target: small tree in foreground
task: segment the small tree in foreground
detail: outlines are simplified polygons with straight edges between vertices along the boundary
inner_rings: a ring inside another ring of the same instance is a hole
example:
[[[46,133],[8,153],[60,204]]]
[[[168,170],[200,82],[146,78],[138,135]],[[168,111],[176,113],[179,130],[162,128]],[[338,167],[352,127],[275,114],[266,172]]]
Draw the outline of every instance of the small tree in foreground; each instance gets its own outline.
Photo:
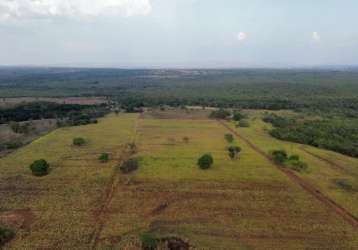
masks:
[[[74,138],[73,141],[73,145],[78,146],[82,146],[86,143],[85,139],[81,137],[76,137],[78,138]]]
[[[109,161],[109,154],[107,153],[103,153],[99,156],[98,160],[102,163],[105,163]]]
[[[200,167],[198,168],[205,169],[209,169],[212,165],[214,162],[213,158],[211,154],[205,154],[201,156],[198,160],[197,165]]]
[[[288,158],[287,152],[284,150],[274,150],[273,152],[272,150],[271,156],[272,154],[272,159],[276,162],[281,163],[281,164],[285,162]]]
[[[228,147],[229,158],[230,157],[232,159],[237,159],[240,152],[241,152],[241,148],[237,146],[232,146]]]
[[[12,230],[5,228],[0,227],[0,248],[6,243],[12,239],[14,238],[15,234]]]
[[[125,174],[127,174],[136,170],[139,168],[139,163],[138,159],[134,158],[132,158],[128,160],[123,163],[120,167],[121,172]]]
[[[224,136],[226,140],[228,143],[232,143],[234,140],[234,138],[232,134],[225,134],[225,136]]]
[[[31,171],[34,176],[44,176],[48,174],[49,166],[49,165],[46,160],[42,159],[41,159],[33,162],[30,166]]]

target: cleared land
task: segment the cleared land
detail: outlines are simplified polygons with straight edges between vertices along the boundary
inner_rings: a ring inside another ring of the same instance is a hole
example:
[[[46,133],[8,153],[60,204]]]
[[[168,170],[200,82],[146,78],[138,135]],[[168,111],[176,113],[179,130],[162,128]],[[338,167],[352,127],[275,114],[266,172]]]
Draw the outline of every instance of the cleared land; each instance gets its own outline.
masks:
[[[140,249],[139,235],[149,233],[158,238],[173,237],[181,238],[197,249],[355,249],[358,243],[357,228],[330,207],[305,190],[281,171],[273,163],[244,140],[236,138],[233,144],[243,148],[239,160],[229,160],[226,148],[230,145],[223,136],[231,131],[217,121],[208,119],[198,112],[172,110],[151,112],[141,116],[131,115],[108,116],[95,125],[56,130],[14,153],[0,160],[1,177],[0,186],[0,220],[14,225],[16,221],[24,221],[18,228],[17,236],[6,248],[13,249]],[[332,166],[337,164],[345,170],[356,172],[356,159],[305,146],[304,149],[320,157],[305,152],[302,145],[282,142],[271,138],[265,130],[266,124],[260,121],[260,112],[250,113],[251,128],[232,128],[265,152],[271,149],[286,148],[289,152],[298,153],[309,165],[309,173],[296,174],[353,214],[357,215],[357,193],[342,191],[333,186],[331,179],[338,177],[354,179],[355,177]],[[140,163],[139,170],[130,175],[121,174],[116,167],[127,158],[125,144],[136,141]],[[31,177],[28,166],[36,158],[47,158],[53,167],[50,175],[42,178]],[[199,170],[196,164],[198,157],[210,151],[214,157],[214,166],[209,170]],[[90,143],[80,148],[71,147],[71,139],[77,136],[88,138]],[[109,163],[101,164],[96,159],[101,152],[110,152],[113,158]]]

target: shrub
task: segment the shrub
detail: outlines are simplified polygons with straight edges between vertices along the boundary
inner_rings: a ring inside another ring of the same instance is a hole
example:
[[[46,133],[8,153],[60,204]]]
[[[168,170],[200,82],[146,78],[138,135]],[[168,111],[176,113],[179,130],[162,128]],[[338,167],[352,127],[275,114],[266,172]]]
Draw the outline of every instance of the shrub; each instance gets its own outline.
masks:
[[[276,162],[281,163],[281,164],[285,162],[288,158],[287,152],[284,150],[275,150],[270,154],[272,155],[272,159]]]
[[[225,134],[225,136],[224,136],[226,140],[228,143],[232,143],[234,140],[234,138],[232,134]]]
[[[107,153],[102,153],[99,157],[98,159],[100,162],[105,163],[109,161],[109,154]]]
[[[121,172],[125,174],[127,174],[136,170],[139,168],[139,163],[138,159],[134,158],[132,158],[128,160],[123,163],[120,167]]]
[[[83,138],[79,137],[75,138],[73,140],[73,145],[77,146],[81,146],[85,144],[86,142],[87,141]]]
[[[190,140],[189,137],[183,137],[183,142],[185,143],[189,143]]]
[[[142,247],[143,250],[155,250],[157,247],[157,243],[156,239],[153,234],[149,233],[144,233],[140,235],[140,239]]]
[[[299,161],[300,159],[301,158],[297,155],[291,155],[288,160],[291,161]]]
[[[239,111],[235,111],[233,115],[233,120],[238,121],[239,121],[245,118],[246,116]]]
[[[13,239],[15,235],[14,231],[13,231],[9,229],[0,227],[0,248],[6,243],[12,239]]]
[[[246,120],[242,120],[238,123],[238,127],[241,127],[245,128],[250,127],[250,125],[248,121]]]
[[[41,159],[33,162],[30,166],[31,171],[34,176],[44,176],[48,174],[49,166],[49,165],[46,160],[42,159]]]
[[[212,156],[210,155],[212,154],[205,154],[201,156],[198,160],[197,165],[202,169],[209,169],[212,165],[214,161]]]
[[[229,157],[232,159],[236,159],[238,155],[241,151],[241,148],[237,146],[230,146],[229,148],[228,146]]]
[[[230,111],[224,109],[220,109],[218,110],[212,111],[210,115],[209,116],[210,118],[217,119],[225,119],[229,118],[231,114]]]
[[[335,183],[337,186],[338,187],[346,191],[352,191],[353,189],[353,187],[352,182],[351,184],[348,180],[342,179],[338,179],[340,180],[336,180]]]
[[[308,166],[306,163],[298,160],[289,160],[286,162],[286,166],[291,169],[299,172],[307,170]]]

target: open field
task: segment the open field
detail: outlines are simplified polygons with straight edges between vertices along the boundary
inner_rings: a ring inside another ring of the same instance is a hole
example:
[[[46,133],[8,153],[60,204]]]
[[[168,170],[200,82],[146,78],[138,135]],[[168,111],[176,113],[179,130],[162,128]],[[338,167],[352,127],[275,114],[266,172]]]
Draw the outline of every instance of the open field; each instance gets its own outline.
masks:
[[[268,159],[254,148],[252,144],[266,152],[272,149],[285,148],[291,153],[298,153],[309,165],[309,172],[298,175],[355,216],[357,216],[358,199],[357,192],[344,192],[333,186],[331,178],[347,178],[356,182],[358,160],[326,151],[300,145],[278,141],[270,137],[265,130],[266,124],[260,121],[261,112],[250,112],[251,127],[238,129],[230,124],[207,119],[205,111],[179,111],[173,110],[147,113],[139,117],[135,114],[110,115],[100,120],[98,124],[69,128],[58,129],[0,160],[0,221],[16,228],[17,236],[4,249],[140,249],[139,235],[148,233],[158,238],[174,237],[182,239],[194,249],[323,249],[355,249],[358,244],[357,227],[348,222],[343,216],[292,180]],[[116,167],[127,157],[125,145],[134,140],[139,150],[135,156],[140,159],[140,169],[129,175],[121,174]],[[231,133],[230,128],[247,138],[251,143],[236,137],[233,143],[243,149],[238,160],[230,160],[225,149],[230,145],[224,138],[224,134]],[[52,171],[47,177],[31,177],[28,165],[37,158],[46,158],[52,166]],[[207,152],[213,153],[214,165],[210,170],[200,170],[196,165],[198,157]],[[86,146],[77,148],[71,145],[72,137],[81,136],[90,140]],[[101,164],[96,159],[101,152],[110,152],[113,158],[109,163]]]

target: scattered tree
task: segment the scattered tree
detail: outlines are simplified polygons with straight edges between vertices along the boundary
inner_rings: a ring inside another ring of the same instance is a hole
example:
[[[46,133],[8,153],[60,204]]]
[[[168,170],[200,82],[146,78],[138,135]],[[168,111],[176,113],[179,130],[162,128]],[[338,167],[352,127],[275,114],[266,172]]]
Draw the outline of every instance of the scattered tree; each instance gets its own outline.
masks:
[[[140,235],[140,239],[142,247],[143,250],[153,250],[157,249],[157,241],[154,235],[151,233],[150,233],[147,232]]]
[[[272,154],[272,159],[276,162],[283,164],[288,158],[287,152],[284,150],[274,150],[273,152],[272,150],[271,156]]]
[[[183,137],[183,142],[187,144],[187,142],[188,144],[190,140],[189,137]]]
[[[73,141],[73,145],[78,146],[84,146],[82,145],[86,144],[86,140],[85,139],[81,137],[76,137],[78,138],[74,138]]]
[[[241,148],[237,146],[232,146],[228,147],[229,158],[230,157],[232,159],[237,159],[240,152],[241,152]]]
[[[215,119],[226,119],[230,117],[231,116],[231,112],[227,110],[223,109],[219,109],[219,110],[212,111],[210,115],[209,116],[210,118]]]
[[[233,120],[238,121],[239,121],[245,118],[246,116],[239,111],[235,111],[233,115]]]
[[[209,169],[212,165],[214,162],[213,158],[211,154],[205,154],[201,156],[198,160],[197,165],[200,167],[198,168],[205,169]]]
[[[15,237],[15,235],[14,231],[11,230],[7,228],[0,227],[0,248],[6,243],[8,242]]]
[[[232,134],[225,134],[225,136],[224,136],[226,140],[228,143],[232,143],[234,140],[234,138]]]
[[[30,166],[31,171],[34,176],[44,176],[48,174],[49,169],[49,165],[46,160],[42,159],[41,159],[33,162]]]
[[[351,191],[353,190],[353,186],[351,182],[345,179],[337,179],[339,180],[335,180],[335,184],[340,188],[346,191]]]
[[[98,159],[100,162],[105,163],[109,161],[109,154],[107,153],[102,153],[99,157]]]
[[[139,163],[138,159],[134,158],[132,158],[128,160],[123,163],[120,167],[121,172],[125,174],[131,173],[132,172],[138,169],[139,167]]]

